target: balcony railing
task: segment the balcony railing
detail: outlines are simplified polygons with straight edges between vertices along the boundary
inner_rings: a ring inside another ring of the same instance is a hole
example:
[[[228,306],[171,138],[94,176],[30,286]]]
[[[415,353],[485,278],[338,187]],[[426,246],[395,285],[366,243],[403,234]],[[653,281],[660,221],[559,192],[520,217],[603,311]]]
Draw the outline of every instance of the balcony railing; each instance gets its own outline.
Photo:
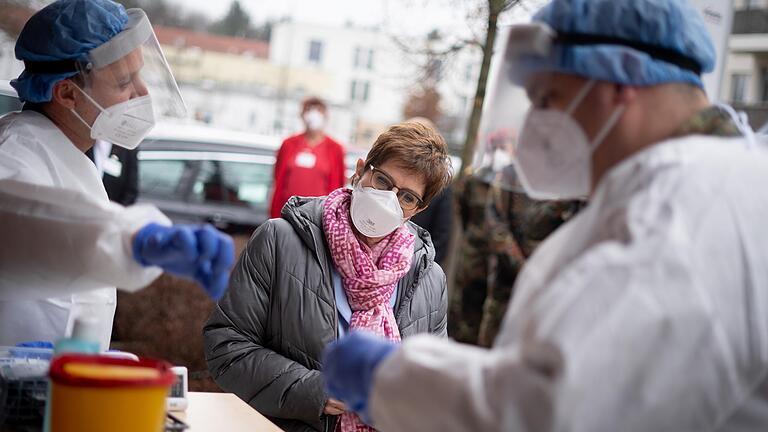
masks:
[[[752,9],[735,11],[732,32],[734,34],[759,34],[763,33],[768,34],[768,8],[764,9]]]

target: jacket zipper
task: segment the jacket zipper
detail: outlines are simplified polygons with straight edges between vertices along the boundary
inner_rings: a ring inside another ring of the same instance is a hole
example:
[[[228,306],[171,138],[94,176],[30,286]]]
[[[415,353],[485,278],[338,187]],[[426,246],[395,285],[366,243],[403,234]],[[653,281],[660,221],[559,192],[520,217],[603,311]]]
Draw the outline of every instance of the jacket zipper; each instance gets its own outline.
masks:
[[[413,291],[420,281],[420,280],[428,265],[427,258],[428,257],[424,256],[419,264],[415,273],[413,279],[410,284],[399,287],[402,291],[402,295],[399,294],[400,298],[400,302],[397,302],[395,306],[396,307],[395,316],[396,321],[400,321],[399,320],[402,314],[402,305],[407,301],[405,300],[409,300],[414,296],[407,297],[409,293]],[[406,288],[403,290],[401,289]]]
[[[334,314],[334,341],[339,339],[338,329],[339,325],[338,320],[338,311],[336,306],[336,302],[335,285],[333,274],[333,263],[328,260],[325,260],[328,266],[328,271],[330,279],[330,285],[333,302],[332,306]]]
[[[334,315],[334,325],[333,329],[334,333],[334,340],[339,340],[338,327],[339,327],[338,320],[338,311],[336,305],[336,298],[334,281],[333,274],[333,263],[327,258],[326,263],[328,266],[328,271],[330,279],[330,285],[333,302],[332,306]],[[324,432],[333,432],[331,429],[331,424],[333,420],[332,416],[325,415]]]

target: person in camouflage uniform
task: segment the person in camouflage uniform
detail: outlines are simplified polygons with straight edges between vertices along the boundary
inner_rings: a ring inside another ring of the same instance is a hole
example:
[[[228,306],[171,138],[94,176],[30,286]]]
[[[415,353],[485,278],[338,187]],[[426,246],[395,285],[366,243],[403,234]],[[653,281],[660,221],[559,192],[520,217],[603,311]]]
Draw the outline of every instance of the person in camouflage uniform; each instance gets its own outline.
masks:
[[[515,279],[526,260],[540,242],[571,217],[581,206],[581,202],[571,201],[536,201],[527,197],[520,186],[512,164],[495,173],[489,166],[467,176],[460,188],[459,207],[464,228],[464,236],[456,273],[456,289],[452,297],[449,318],[449,335],[460,342],[489,346],[493,343],[512,294]]]
[[[576,214],[586,204],[578,201],[538,201],[528,198],[520,186],[512,164],[497,173],[488,166],[467,176],[460,188],[459,206],[464,228],[464,237],[456,273],[456,288],[451,300],[449,316],[449,335],[462,342],[487,346],[491,346],[497,334],[513,292],[513,288],[516,277],[526,260],[540,243],[557,228]],[[675,136],[684,136],[695,134],[734,137],[740,136],[742,132],[727,109],[716,106],[703,111],[683,125]]]

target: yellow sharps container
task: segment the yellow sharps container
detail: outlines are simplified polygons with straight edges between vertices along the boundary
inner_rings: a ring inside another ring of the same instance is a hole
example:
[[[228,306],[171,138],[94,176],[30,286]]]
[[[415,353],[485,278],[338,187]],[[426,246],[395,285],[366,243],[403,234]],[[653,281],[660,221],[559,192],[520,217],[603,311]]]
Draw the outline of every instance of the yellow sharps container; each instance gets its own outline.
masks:
[[[50,432],[159,432],[163,430],[165,419],[165,399],[175,378],[167,362],[145,359],[136,361],[91,355],[69,354],[55,358],[50,367],[51,388]]]

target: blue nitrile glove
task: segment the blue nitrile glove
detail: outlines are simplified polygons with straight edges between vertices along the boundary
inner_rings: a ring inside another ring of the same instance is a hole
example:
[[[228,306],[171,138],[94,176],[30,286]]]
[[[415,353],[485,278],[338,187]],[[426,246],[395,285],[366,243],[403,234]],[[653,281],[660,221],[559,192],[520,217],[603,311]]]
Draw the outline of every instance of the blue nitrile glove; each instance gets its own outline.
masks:
[[[54,344],[49,341],[25,341],[16,344],[15,347],[29,348],[50,349],[54,349]]]
[[[327,346],[323,356],[323,368],[326,390],[331,397],[341,400],[365,422],[372,424],[368,411],[368,401],[371,390],[374,373],[377,366],[397,349],[397,345],[366,332],[357,331]]]
[[[209,225],[182,225],[166,226],[152,223],[143,227],[135,236],[133,243],[134,258],[143,266],[158,266],[168,273],[192,279],[202,286],[208,295],[215,300],[221,299],[227,287],[230,270],[234,261],[234,245],[232,239]]]
[[[50,360],[53,354],[54,343],[47,341],[25,341],[16,344],[15,347],[10,348],[9,352],[12,358],[25,359],[35,359]],[[32,348],[35,350],[28,350],[28,348]]]

